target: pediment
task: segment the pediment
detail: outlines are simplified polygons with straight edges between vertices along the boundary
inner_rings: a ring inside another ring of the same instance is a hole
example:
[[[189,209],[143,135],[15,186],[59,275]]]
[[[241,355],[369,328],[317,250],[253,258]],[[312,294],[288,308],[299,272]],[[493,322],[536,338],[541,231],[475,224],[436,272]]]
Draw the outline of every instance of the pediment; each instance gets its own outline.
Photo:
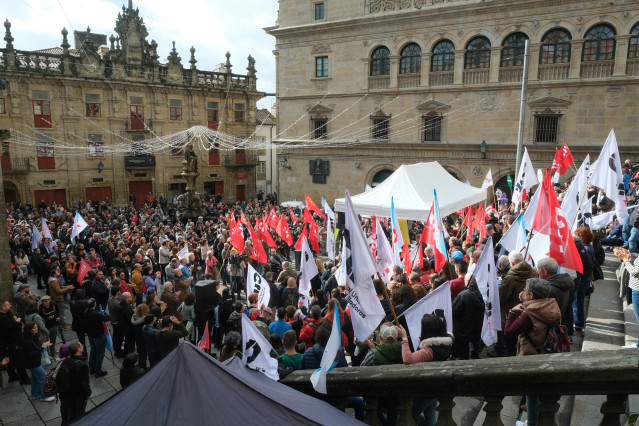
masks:
[[[424,102],[417,105],[416,109],[419,111],[425,112],[432,111],[443,111],[448,109],[451,107],[448,105],[434,100],[431,100]]]
[[[527,106],[534,107],[565,107],[571,105],[572,102],[567,100],[553,97],[545,97],[529,102]]]
[[[323,105],[317,104],[313,106],[309,108],[308,107],[308,112],[312,114],[325,114],[329,113],[333,111],[333,109]]]

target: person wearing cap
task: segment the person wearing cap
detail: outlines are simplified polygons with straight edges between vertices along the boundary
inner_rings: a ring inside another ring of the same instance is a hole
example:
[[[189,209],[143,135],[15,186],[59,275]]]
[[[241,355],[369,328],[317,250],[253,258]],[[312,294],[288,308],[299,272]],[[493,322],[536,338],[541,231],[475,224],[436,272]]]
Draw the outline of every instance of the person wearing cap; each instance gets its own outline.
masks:
[[[56,354],[55,348],[57,337],[58,328],[60,321],[59,311],[57,305],[51,302],[51,297],[46,295],[41,298],[39,307],[38,308],[38,313],[44,321],[44,324],[49,333],[49,339],[52,344],[50,350],[51,356]]]
[[[379,330],[379,345],[375,345],[372,339],[367,339],[366,343],[370,349],[367,353],[360,365],[377,365],[400,364],[403,362],[402,353],[402,341],[398,339],[398,330],[396,326],[391,323],[383,323]]]

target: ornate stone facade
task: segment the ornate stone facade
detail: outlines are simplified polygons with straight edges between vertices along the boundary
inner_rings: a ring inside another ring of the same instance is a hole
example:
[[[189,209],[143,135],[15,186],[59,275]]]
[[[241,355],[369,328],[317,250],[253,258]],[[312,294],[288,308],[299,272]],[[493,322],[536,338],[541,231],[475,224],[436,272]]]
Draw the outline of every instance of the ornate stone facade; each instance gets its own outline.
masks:
[[[167,152],[156,152],[143,141],[182,131],[197,125],[204,126],[238,137],[247,137],[254,133],[256,125],[256,103],[265,94],[256,90],[255,60],[249,55],[246,74],[234,74],[228,52],[225,64],[214,72],[196,69],[195,48],[191,48],[188,63],[184,64],[174,45],[165,63],[161,63],[156,41],[147,39],[149,34],[143,20],[130,2],[117,17],[114,35],[108,36],[108,46],[101,45],[107,38],[89,31],[75,32],[76,48],[72,50],[63,28],[61,47],[31,52],[16,50],[9,21],[4,21],[6,47],[0,50],[0,78],[6,81],[6,90],[0,92],[0,129],[14,130],[0,133],[3,144],[2,168],[7,201],[38,202],[43,199],[68,205],[81,200],[109,198],[120,204],[128,202],[130,192],[142,203],[148,191],[173,197],[184,192],[186,184],[182,174],[183,151],[178,149]],[[256,191],[257,153],[238,151],[209,151],[197,144],[194,149],[200,163],[196,192],[208,194],[222,194],[225,200],[247,199]],[[41,150],[27,144],[11,143],[12,137],[20,138],[21,133],[25,140],[42,137],[55,142]],[[111,153],[107,147],[130,141],[131,152]],[[60,148],[60,143],[77,146],[74,150]]]
[[[281,199],[300,198],[305,192],[315,199],[342,197],[346,186],[355,194],[404,163],[436,160],[461,180],[479,186],[490,168],[496,182],[514,173],[525,38],[530,41],[529,92],[526,100],[524,141],[536,168],[550,167],[556,148],[566,139],[578,163],[588,154],[597,155],[611,128],[615,129],[623,157],[639,160],[636,149],[639,130],[634,124],[639,103],[639,2],[628,0],[609,2],[505,0],[331,0],[307,2],[280,0],[278,24],[265,30],[276,38],[278,113],[278,138],[285,140],[315,140],[313,111],[323,111],[325,137],[317,140],[317,149],[283,151],[292,169],[280,169]],[[330,173],[325,184],[314,183],[305,166],[316,157],[330,161]],[[334,145],[343,142],[343,148],[320,148],[327,140]],[[314,5],[322,3],[320,17]],[[348,145],[354,141],[371,143]]]

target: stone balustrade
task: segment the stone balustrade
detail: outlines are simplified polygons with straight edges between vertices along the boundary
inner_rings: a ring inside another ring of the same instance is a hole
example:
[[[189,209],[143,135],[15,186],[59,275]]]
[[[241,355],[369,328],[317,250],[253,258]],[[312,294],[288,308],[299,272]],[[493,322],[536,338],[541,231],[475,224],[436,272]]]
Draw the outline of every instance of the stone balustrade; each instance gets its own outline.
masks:
[[[522,81],[523,73],[523,67],[501,67],[499,70],[499,81],[502,83],[518,83]]]
[[[569,62],[564,64],[539,64],[539,74],[538,78],[543,81],[554,80],[564,80],[568,78],[570,66]]]
[[[555,416],[559,408],[558,399],[563,395],[606,395],[606,399],[600,410],[603,415],[600,425],[620,425],[620,416],[626,413],[627,395],[639,393],[639,349],[584,352],[461,361],[454,361],[368,367],[336,368],[327,377],[327,396],[315,392],[310,381],[311,370],[295,371],[280,381],[302,392],[324,400],[343,410],[346,396],[362,396],[366,404],[367,424],[378,424],[377,408],[380,401],[397,398],[400,418],[399,425],[412,424],[411,409],[411,396],[435,397],[439,400],[437,426],[455,426],[452,415],[455,396],[483,397],[485,404],[483,409],[486,413],[484,425],[504,425],[501,418],[502,402],[507,395],[540,395],[539,426],[556,426]]]
[[[639,58],[630,59],[630,58],[627,60],[627,64],[626,75],[631,76],[639,76]]]
[[[463,83],[466,85],[487,84],[489,81],[490,69],[465,69],[463,73]]]
[[[454,80],[454,71],[441,71],[437,72],[430,72],[430,86],[443,86],[452,85]]]
[[[607,78],[612,76],[615,60],[610,60],[608,61],[582,62],[581,66],[581,78]]]
[[[369,89],[373,90],[377,90],[388,89],[390,86],[390,77],[388,76],[369,76],[368,81]]]
[[[420,87],[421,75],[420,73],[413,73],[411,74],[400,74],[398,77],[398,88],[405,88]]]

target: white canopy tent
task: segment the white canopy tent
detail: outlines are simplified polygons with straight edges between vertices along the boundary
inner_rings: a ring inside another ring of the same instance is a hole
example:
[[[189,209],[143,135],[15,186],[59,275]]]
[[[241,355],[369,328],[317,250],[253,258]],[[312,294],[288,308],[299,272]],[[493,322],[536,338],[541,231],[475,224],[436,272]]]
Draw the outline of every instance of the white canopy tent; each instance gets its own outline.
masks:
[[[437,162],[431,162],[400,166],[391,176],[371,190],[352,196],[353,205],[358,214],[368,216],[374,215],[385,217],[391,217],[391,197],[394,198],[395,213],[399,219],[403,219],[424,221],[431,208],[436,189],[441,217],[446,216],[472,204],[484,201],[487,196],[486,189],[476,188],[459,181],[449,173]],[[343,212],[345,208],[344,198],[335,199],[335,210]]]

